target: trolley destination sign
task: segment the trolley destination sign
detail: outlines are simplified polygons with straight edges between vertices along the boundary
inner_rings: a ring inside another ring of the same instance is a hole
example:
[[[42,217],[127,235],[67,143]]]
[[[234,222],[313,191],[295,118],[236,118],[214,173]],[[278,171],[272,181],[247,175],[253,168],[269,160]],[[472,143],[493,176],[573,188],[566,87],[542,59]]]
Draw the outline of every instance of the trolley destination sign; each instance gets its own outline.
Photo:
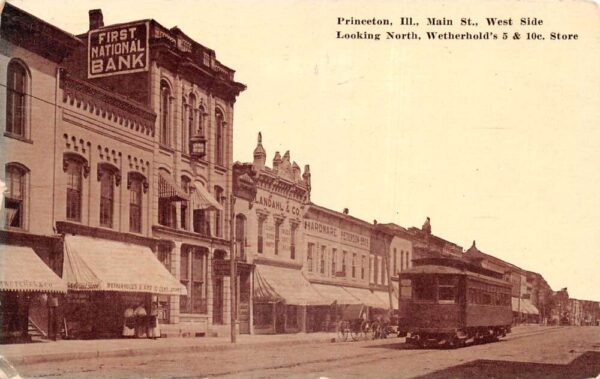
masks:
[[[88,78],[95,78],[123,74],[147,71],[149,66],[149,26],[147,22],[143,23],[120,25],[103,28],[90,31],[88,35]]]

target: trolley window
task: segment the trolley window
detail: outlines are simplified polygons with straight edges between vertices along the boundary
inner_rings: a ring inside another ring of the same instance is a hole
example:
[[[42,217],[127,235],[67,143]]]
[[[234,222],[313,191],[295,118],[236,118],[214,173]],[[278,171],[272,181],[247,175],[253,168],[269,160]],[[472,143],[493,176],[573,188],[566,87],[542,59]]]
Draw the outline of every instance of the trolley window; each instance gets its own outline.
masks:
[[[411,299],[412,297],[412,281],[409,279],[401,279],[400,284],[400,298],[403,299]]]
[[[419,276],[413,279],[413,295],[415,300],[422,301],[435,301],[435,289],[436,289],[434,276]]]
[[[446,275],[438,276],[438,301],[441,303],[456,303],[457,277]]]

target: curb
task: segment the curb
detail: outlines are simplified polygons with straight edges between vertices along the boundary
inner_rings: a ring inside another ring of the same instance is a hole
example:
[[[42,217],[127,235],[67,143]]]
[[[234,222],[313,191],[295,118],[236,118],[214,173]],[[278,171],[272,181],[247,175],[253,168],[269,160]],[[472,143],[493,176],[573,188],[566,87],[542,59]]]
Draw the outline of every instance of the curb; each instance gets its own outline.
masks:
[[[187,352],[190,353],[194,352],[221,351],[237,349],[251,349],[258,346],[263,347],[289,346],[290,344],[299,345],[321,343],[331,343],[332,337],[320,337],[322,338],[293,340],[267,341],[261,341],[238,342],[237,344],[225,343],[184,346],[145,347],[114,350],[79,352],[43,353],[45,354],[5,356],[6,359],[13,364],[32,364],[54,362],[60,362],[73,360],[103,358],[126,357],[167,354]]]

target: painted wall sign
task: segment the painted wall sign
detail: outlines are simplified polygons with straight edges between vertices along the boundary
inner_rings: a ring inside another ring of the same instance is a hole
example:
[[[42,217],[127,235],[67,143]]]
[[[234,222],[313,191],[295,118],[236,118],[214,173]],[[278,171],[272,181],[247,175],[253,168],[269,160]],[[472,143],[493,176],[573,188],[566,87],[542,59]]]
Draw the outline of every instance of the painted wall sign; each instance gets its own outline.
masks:
[[[93,30],[88,33],[88,78],[95,78],[123,74],[147,71],[149,67],[149,26],[147,22],[142,23],[114,26]]]

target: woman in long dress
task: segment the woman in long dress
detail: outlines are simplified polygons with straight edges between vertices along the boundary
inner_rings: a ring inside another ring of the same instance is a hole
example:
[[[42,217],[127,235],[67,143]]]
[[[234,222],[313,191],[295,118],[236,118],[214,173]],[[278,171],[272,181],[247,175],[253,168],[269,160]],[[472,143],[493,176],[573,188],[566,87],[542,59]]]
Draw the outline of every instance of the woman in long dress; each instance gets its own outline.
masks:
[[[147,312],[144,306],[143,302],[138,305],[138,306],[135,310],[134,314],[136,319],[135,326],[135,336],[138,338],[142,338],[146,337],[147,333]]]
[[[135,323],[134,310],[133,306],[130,306],[125,310],[124,315],[124,322],[122,335],[126,338],[130,338],[134,336],[135,334]]]
[[[158,318],[160,310],[160,307],[158,301],[153,301],[151,306],[150,319],[150,323],[148,327],[148,338],[156,339],[161,337],[160,327],[158,322]]]

